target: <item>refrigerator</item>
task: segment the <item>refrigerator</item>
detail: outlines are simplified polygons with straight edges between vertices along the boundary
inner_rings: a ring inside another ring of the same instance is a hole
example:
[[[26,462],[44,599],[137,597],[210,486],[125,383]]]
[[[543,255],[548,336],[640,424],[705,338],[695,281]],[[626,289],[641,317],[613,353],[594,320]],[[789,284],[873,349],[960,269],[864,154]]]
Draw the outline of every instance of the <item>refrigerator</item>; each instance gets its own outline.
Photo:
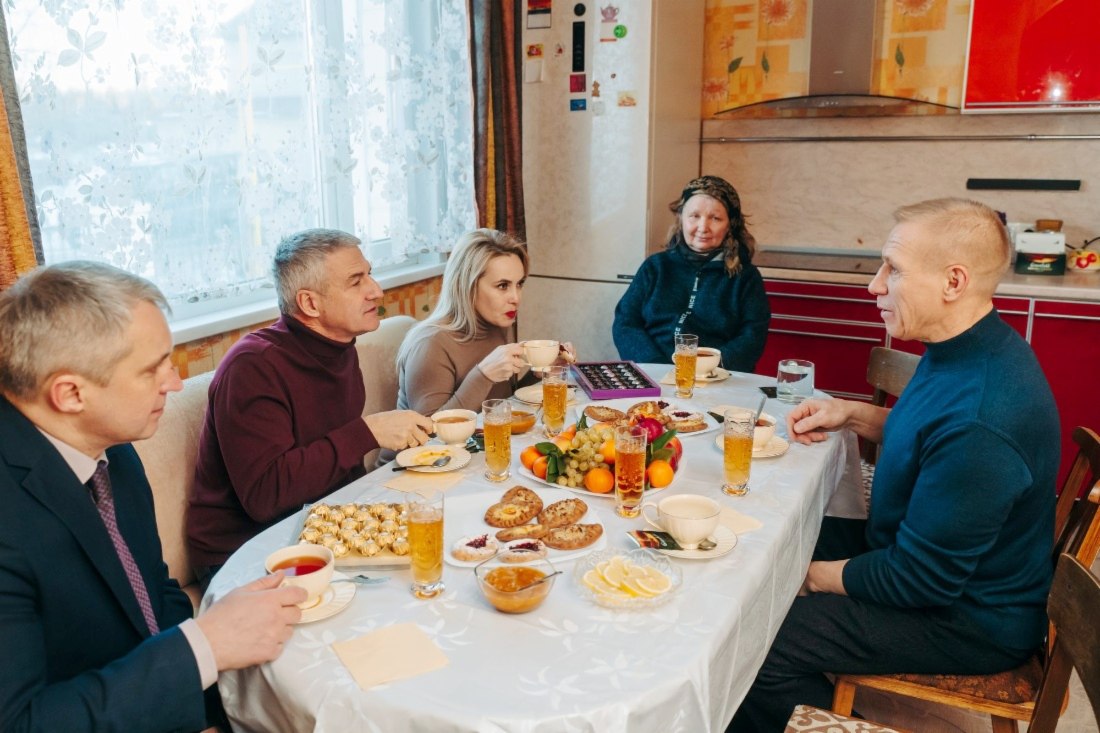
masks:
[[[664,247],[673,218],[667,204],[677,199],[685,183],[699,174],[703,50],[704,0],[608,0],[602,4],[556,0],[527,0],[522,34],[524,55],[522,106],[524,195],[530,268],[518,317],[518,338],[572,341],[581,361],[618,360],[611,333],[614,309],[646,255]]]

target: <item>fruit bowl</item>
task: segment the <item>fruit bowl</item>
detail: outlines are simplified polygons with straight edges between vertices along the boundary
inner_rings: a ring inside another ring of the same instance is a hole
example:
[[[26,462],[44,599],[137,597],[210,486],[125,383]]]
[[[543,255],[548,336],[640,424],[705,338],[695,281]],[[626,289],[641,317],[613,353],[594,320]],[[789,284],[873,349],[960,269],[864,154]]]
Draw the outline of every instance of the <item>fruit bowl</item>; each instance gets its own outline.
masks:
[[[581,596],[600,606],[622,610],[637,610],[654,608],[667,602],[682,587],[682,571],[665,556],[652,551],[640,548],[632,550],[606,550],[590,554],[578,561],[574,569],[573,578]],[[622,570],[614,569],[616,562]]]

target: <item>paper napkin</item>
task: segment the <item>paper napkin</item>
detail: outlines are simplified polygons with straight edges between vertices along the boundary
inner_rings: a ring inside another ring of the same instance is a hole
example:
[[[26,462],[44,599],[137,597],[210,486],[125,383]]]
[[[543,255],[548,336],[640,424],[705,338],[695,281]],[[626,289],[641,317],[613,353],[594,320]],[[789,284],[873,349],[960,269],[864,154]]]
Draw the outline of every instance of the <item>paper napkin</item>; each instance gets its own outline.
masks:
[[[665,374],[659,381],[660,384],[675,386],[675,371],[673,370]],[[706,388],[710,383],[706,381],[696,378],[694,388]]]
[[[758,520],[735,510],[729,507],[723,507],[720,516],[720,523],[731,530],[738,535],[750,532],[763,526],[763,524]]]
[[[407,471],[398,473],[384,483],[387,488],[399,491],[414,493],[426,488],[430,488],[438,490],[444,490],[462,481],[465,475],[460,471],[455,471],[444,473],[422,473]],[[386,471],[391,470],[387,465],[377,470]]]
[[[391,625],[348,641],[333,643],[332,648],[358,685],[365,691],[374,686],[412,677],[445,667],[450,661],[430,638],[413,622]]]

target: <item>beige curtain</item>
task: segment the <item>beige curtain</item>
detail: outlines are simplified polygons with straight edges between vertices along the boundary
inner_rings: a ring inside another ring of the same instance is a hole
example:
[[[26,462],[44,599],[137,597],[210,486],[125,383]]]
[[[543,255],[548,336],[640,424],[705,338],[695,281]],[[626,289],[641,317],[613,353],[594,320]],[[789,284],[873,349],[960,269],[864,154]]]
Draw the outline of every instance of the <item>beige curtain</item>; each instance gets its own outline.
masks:
[[[40,237],[35,210],[17,91],[15,85],[6,22],[0,8],[0,84],[2,88],[3,104],[0,108],[0,290],[7,288],[20,276],[43,262]]]

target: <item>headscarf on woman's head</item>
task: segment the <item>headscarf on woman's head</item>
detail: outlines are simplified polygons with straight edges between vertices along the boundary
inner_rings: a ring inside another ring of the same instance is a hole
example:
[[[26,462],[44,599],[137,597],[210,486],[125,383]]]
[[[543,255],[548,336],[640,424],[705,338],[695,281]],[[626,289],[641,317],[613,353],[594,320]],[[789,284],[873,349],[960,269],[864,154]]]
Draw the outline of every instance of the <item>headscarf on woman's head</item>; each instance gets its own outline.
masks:
[[[701,194],[709,196],[720,202],[726,210],[730,223],[729,229],[721,245],[724,251],[724,263],[726,271],[731,277],[737,274],[741,269],[740,246],[745,246],[751,258],[755,251],[755,239],[747,230],[739,196],[733,186],[725,180],[716,176],[705,175],[692,180],[685,186],[679,199],[670,204],[670,210],[677,216],[669,244],[670,248],[684,242],[682,228],[680,222],[680,215],[688,200],[694,196]]]

